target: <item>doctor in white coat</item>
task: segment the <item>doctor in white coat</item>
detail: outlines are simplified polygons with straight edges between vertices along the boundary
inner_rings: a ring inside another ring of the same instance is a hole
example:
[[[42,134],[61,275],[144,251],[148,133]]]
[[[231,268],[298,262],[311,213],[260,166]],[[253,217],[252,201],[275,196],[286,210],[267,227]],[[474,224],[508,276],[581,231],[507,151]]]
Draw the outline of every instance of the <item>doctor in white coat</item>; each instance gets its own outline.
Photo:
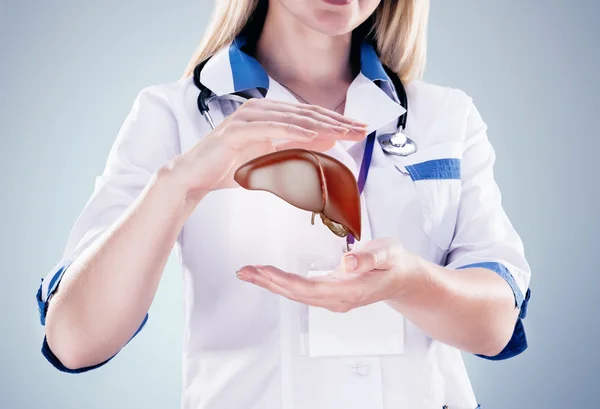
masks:
[[[530,271],[520,239],[505,214],[493,172],[494,151],[486,135],[486,126],[470,98],[463,91],[422,83],[428,10],[427,0],[221,0],[203,40],[181,81],[145,88],[136,99],[110,153],[105,170],[97,180],[94,193],[75,224],[60,262],[43,280],[36,295],[45,332],[42,354],[59,370],[78,374],[107,364],[143,327],[170,251],[176,248],[182,265],[185,308],[182,408],[187,409],[366,409],[475,409],[479,406],[461,358],[461,350],[488,359],[506,359],[521,353],[527,346],[522,322],[529,297]],[[310,224],[310,215],[267,192],[242,189],[233,181],[233,172],[246,161],[269,152],[296,147],[323,152],[342,161],[359,179],[368,135],[394,132],[401,116],[406,115],[406,133],[415,143],[418,151],[406,156],[389,155],[376,141],[362,194],[362,237],[350,252],[345,252],[346,242],[319,223]],[[366,350],[356,345],[335,357],[335,350],[346,347],[341,335],[324,357],[302,355],[292,331],[295,321],[286,305],[301,306],[312,312],[314,333],[332,331],[347,317],[357,337],[375,335]],[[314,277],[295,272],[290,262],[315,253],[334,257],[338,266],[329,275]],[[198,90],[191,72],[207,59],[198,80],[213,93],[209,105],[214,131],[198,109]],[[406,88],[408,107],[402,107],[384,65],[396,74]],[[235,94],[249,99],[242,103],[230,98]]]

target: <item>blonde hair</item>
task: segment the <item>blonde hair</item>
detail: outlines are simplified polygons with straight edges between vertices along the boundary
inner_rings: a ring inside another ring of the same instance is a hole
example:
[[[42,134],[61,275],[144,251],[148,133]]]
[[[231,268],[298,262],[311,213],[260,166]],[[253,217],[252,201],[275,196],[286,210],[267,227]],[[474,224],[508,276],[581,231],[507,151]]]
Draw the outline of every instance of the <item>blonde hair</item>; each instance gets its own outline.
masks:
[[[427,41],[427,27],[429,11],[429,0],[382,0],[371,19],[372,27],[367,27],[382,63],[397,74],[403,82],[407,83],[413,80],[421,79],[425,68]],[[235,39],[254,16],[260,3],[269,0],[217,0],[213,15],[202,40],[195,52],[186,69],[183,78],[189,77],[198,64],[215,54],[218,50],[231,43]]]

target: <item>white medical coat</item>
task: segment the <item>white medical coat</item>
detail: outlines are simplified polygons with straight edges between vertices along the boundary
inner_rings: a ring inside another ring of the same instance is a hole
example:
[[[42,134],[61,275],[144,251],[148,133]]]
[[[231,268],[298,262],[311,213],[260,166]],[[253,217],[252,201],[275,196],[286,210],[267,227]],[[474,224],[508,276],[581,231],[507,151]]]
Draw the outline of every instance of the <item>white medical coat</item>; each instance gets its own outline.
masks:
[[[444,404],[453,409],[474,409],[478,406],[459,350],[427,337],[420,329],[405,320],[403,354],[380,357],[361,357],[313,360],[295,369],[293,376],[282,382],[282,357],[279,297],[236,279],[235,271],[247,264],[270,264],[284,269],[291,256],[325,251],[341,253],[346,243],[318,222],[311,227],[309,213],[294,208],[270,193],[235,188],[211,192],[203,199],[186,223],[175,245],[182,265],[185,306],[182,408],[189,409],[280,409],[293,393],[294,409],[441,409]],[[363,243],[374,237],[394,237],[409,250],[430,261],[454,269],[477,265],[499,273],[513,289],[516,306],[524,313],[529,294],[530,269],[525,258],[522,243],[502,208],[500,193],[493,174],[494,151],[486,135],[486,126],[471,99],[462,91],[416,81],[406,84],[409,103],[406,133],[416,142],[419,151],[407,157],[387,156],[376,142],[363,198]],[[70,263],[126,210],[161,165],[193,147],[211,130],[195,105],[199,92],[191,78],[172,83],[148,87],[139,94],[111,150],[104,173],[97,179],[95,190],[73,228],[62,260],[42,281],[37,297],[43,325],[48,301]],[[389,82],[375,83],[385,77],[374,51],[363,45],[360,72],[348,90],[345,115],[369,124],[369,131],[393,131],[404,109],[397,103]],[[211,58],[202,72],[202,82],[218,96],[244,90],[258,96],[258,89],[266,90],[266,99],[296,101],[292,95],[263,71],[257,61],[244,53],[238,39]],[[357,175],[366,142],[340,142],[327,153],[343,161]],[[519,353],[527,346],[520,318],[510,345],[496,359],[504,359]],[[217,124],[239,106],[230,102],[214,100],[210,111]],[[57,369],[68,371],[53,355],[44,339],[43,353]]]

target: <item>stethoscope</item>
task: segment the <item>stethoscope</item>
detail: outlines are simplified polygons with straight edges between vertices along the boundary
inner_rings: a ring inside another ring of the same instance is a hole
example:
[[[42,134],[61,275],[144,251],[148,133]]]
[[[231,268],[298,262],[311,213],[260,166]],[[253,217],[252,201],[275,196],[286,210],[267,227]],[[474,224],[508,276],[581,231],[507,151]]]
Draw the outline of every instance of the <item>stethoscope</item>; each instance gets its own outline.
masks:
[[[406,127],[408,112],[408,100],[405,88],[397,75],[386,67],[383,67],[394,85],[399,103],[407,111],[399,117],[395,132],[387,133],[378,136],[382,150],[388,154],[399,156],[407,156],[417,152],[417,146],[415,142],[403,133]],[[216,127],[212,118],[209,112],[209,104],[213,98],[217,98],[212,91],[202,84],[200,80],[200,74],[208,59],[195,66],[193,76],[194,82],[200,91],[197,101],[198,108],[200,112],[212,129]],[[230,94],[219,97],[221,99],[227,99],[242,103],[248,99],[234,94]]]

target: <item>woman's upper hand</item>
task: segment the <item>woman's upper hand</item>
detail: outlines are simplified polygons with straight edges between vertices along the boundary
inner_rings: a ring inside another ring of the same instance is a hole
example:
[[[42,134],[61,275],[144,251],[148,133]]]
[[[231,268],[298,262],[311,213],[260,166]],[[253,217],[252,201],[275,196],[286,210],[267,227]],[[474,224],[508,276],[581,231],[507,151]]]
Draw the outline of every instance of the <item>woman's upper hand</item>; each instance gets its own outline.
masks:
[[[282,102],[264,99],[250,99],[189,150],[178,157],[168,166],[172,169],[177,170],[180,180],[190,192],[199,191],[208,191],[238,186],[233,179],[234,172],[244,163],[259,156],[280,150],[294,148],[301,148],[323,152],[332,148],[338,140],[361,141],[367,134],[366,124],[359,123],[330,110],[318,106],[296,103]]]
[[[252,283],[289,299],[313,306],[321,307],[336,312],[346,312],[359,307],[381,301],[391,301],[400,298],[410,285],[419,275],[419,260],[417,256],[408,252],[392,238],[378,238],[369,242],[362,248],[354,250],[345,254],[339,266],[331,273],[325,276],[308,278],[294,273],[285,272],[272,266],[244,266],[236,273],[241,280]]]

